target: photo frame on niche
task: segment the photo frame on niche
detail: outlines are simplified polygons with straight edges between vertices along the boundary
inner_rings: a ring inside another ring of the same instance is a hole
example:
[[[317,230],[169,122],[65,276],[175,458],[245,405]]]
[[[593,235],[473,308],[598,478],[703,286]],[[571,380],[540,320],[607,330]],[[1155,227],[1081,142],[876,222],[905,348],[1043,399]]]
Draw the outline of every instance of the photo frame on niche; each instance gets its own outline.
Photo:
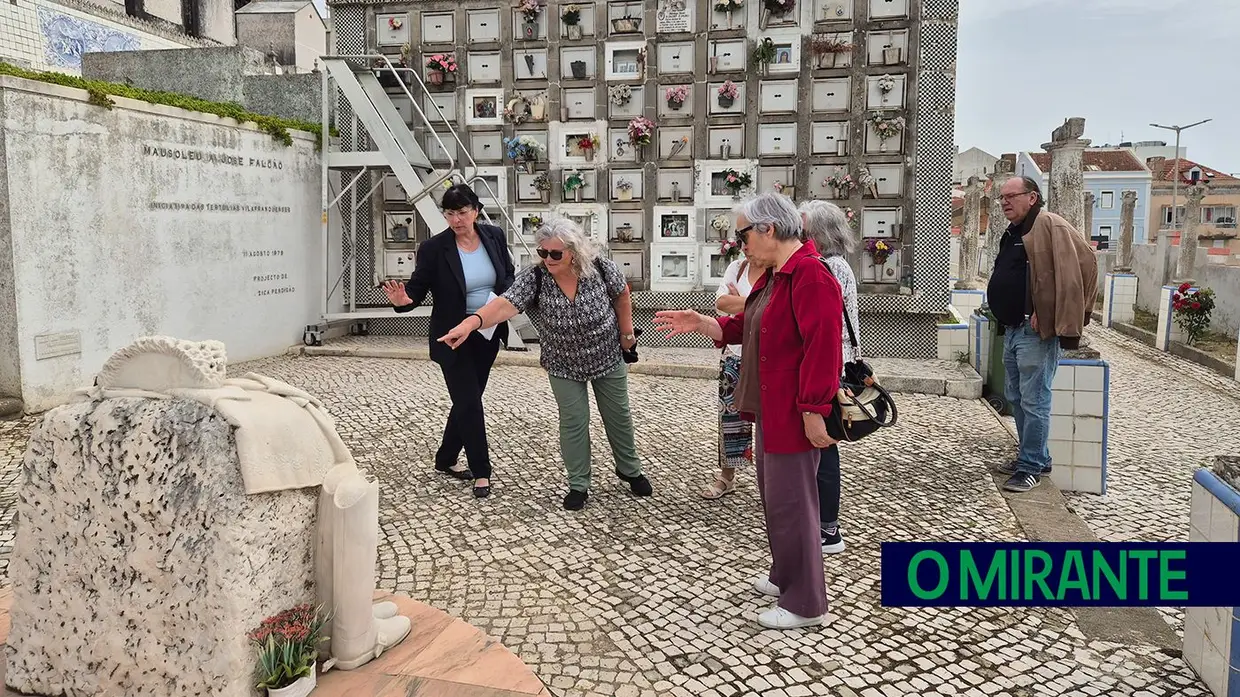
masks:
[[[696,217],[696,209],[691,206],[655,206],[653,210],[652,227],[652,242],[697,242]]]
[[[650,248],[650,257],[651,271],[649,284],[652,291],[691,291],[699,284],[700,272],[698,261],[700,246],[691,241],[676,243],[651,243]]]
[[[634,81],[644,79],[645,73],[646,42],[642,41],[609,41],[604,44],[604,76],[607,81]]]
[[[410,41],[410,18],[409,13],[383,13],[375,15],[377,46],[402,46]]]
[[[766,65],[770,75],[787,74],[799,74],[801,69],[802,37],[799,32],[779,31],[767,32],[775,47],[775,60]]]
[[[499,126],[503,124],[504,93],[503,89],[465,89],[466,126]]]
[[[730,208],[742,197],[753,193],[756,185],[756,175],[753,160],[698,160],[697,181],[698,193],[694,203],[708,207]],[[742,179],[734,188],[730,188],[726,180],[729,173],[736,173]],[[745,179],[749,180],[746,185]]]

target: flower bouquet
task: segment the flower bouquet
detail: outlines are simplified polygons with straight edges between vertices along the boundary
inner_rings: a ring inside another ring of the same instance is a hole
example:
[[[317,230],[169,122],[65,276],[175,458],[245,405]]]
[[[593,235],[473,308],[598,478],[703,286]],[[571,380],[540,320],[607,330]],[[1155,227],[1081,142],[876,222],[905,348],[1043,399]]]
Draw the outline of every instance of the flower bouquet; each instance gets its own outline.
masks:
[[[628,201],[632,200],[633,184],[627,180],[621,179],[616,182],[616,187],[617,200],[622,201]]]
[[[550,193],[552,186],[551,181],[547,173],[542,172],[535,177],[533,184],[534,188],[539,192],[541,203],[545,204],[549,203]]]
[[[850,207],[842,207],[841,209],[845,216],[850,226],[853,230],[857,229],[860,221],[854,209]]]
[[[717,89],[718,103],[721,108],[727,109],[732,107],[736,99],[739,95],[739,87],[729,79]]]
[[[624,106],[631,100],[632,94],[631,87],[626,84],[620,84],[608,88],[609,101],[616,106]]]
[[[599,138],[593,134],[588,134],[577,139],[577,146],[583,153],[587,162],[592,162],[594,157],[594,153],[600,144]]]
[[[669,107],[674,110],[679,110],[683,105],[687,99],[689,92],[688,86],[682,85],[676,86],[665,88],[665,98]]]
[[[524,20],[522,24],[522,37],[527,40],[537,39],[538,30],[538,17],[542,10],[542,6],[540,0],[521,0],[518,6],[518,10],[523,14]]]
[[[889,117],[877,112],[870,120],[871,127],[875,134],[879,137],[881,142],[880,151],[886,151],[886,141],[899,135],[903,130],[905,126],[905,119],[901,116]]]
[[[857,189],[857,183],[852,176],[843,166],[837,166],[831,174],[823,180],[823,185],[828,188],[831,199],[845,199],[850,197],[852,192]]]
[[[388,28],[393,31],[400,30],[404,25],[404,20],[397,17],[389,17],[387,21]]]
[[[874,239],[867,240],[865,249],[870,256],[874,265],[880,267],[884,265],[890,256],[892,249],[886,241]]]
[[[739,257],[741,250],[741,245],[738,241],[725,239],[721,244],[720,248],[720,252],[729,263]]]
[[[428,81],[432,84],[438,85],[443,84],[446,75],[456,73],[458,69],[458,65],[454,54],[448,53],[446,54],[435,54],[429,57],[426,62],[426,66],[428,69]]]
[[[752,181],[751,175],[746,172],[740,172],[734,169],[729,168],[721,172],[724,178],[724,184],[730,193],[734,198],[738,198],[742,190],[751,185]]]
[[[735,10],[740,10],[743,6],[743,0],[715,0],[713,7],[716,12],[720,12],[725,14],[727,23],[727,29],[732,29],[732,15]]]
[[[574,171],[565,177],[563,187],[566,198],[571,193],[576,201],[581,201],[582,195],[582,189],[587,185],[583,176],[578,172]]]
[[[561,13],[561,18],[563,23],[567,29],[567,38],[570,40],[579,40],[582,38],[581,15],[581,7],[576,4],[571,4],[564,7]]]
[[[322,631],[328,618],[310,604],[302,604],[263,620],[259,627],[248,633],[248,638],[258,650],[258,688],[267,690],[269,695],[284,697],[306,697],[316,686],[316,663]]]
[[[1175,321],[1184,332],[1186,337],[1186,343],[1191,346],[1209,327],[1211,315],[1215,305],[1214,291],[1208,288],[1202,289],[1194,288],[1188,283],[1184,283],[1172,294],[1173,312]]]
[[[731,220],[726,214],[718,214],[710,222],[711,229],[717,234],[719,239],[726,239],[731,226]]]
[[[632,119],[629,123],[627,128],[630,141],[633,145],[638,146],[648,145],[652,140],[655,123],[649,119],[643,116],[639,116]]]
[[[545,146],[533,137],[528,135],[522,135],[503,140],[507,150],[508,157],[516,162],[538,162],[546,152]]]

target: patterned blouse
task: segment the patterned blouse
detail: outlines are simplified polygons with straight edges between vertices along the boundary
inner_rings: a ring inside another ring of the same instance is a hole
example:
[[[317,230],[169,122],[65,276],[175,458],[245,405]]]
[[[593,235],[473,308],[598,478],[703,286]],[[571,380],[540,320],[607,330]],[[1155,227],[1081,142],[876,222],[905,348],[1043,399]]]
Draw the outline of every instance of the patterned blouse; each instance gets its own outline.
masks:
[[[825,257],[829,268],[841,287],[845,311],[852,324],[859,346],[861,337],[858,313],[858,290],[854,274],[848,262],[841,256]],[[859,351],[853,352],[846,325],[842,332],[843,362],[848,363],[861,358]]]
[[[527,314],[539,333],[540,363],[550,376],[581,382],[594,380],[614,371],[622,361],[619,326],[613,305],[614,299],[623,293],[627,286],[623,273],[615,263],[608,259],[600,258],[595,266],[595,273],[579,279],[576,297],[570,301],[550,274],[543,268],[541,290],[535,303],[534,298],[537,281],[534,265],[519,272],[512,285],[503,295],[519,312]],[[599,265],[603,274],[597,273]]]

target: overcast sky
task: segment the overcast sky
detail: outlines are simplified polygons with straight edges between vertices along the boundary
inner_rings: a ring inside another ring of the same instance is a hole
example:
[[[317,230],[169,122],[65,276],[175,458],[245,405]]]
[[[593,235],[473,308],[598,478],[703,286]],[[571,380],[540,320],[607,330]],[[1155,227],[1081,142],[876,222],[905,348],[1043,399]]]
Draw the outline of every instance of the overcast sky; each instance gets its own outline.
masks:
[[[1085,136],[1095,145],[1124,141],[1161,140],[1174,144],[1175,132],[1152,128],[1147,124],[1185,125],[1210,117],[1213,121],[1183,132],[1181,144],[1193,160],[1227,173],[1240,173],[1240,0],[960,0],[957,77],[956,143],[962,151],[976,146],[994,155],[1022,150],[1038,150],[1065,117],[1078,116],[1086,118]]]

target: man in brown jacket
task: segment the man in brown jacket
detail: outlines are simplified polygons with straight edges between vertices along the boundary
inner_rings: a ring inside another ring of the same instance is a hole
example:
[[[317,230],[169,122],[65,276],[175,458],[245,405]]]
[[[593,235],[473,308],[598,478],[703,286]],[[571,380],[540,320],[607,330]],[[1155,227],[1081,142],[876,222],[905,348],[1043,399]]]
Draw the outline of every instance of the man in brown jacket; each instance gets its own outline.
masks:
[[[1004,337],[1005,394],[1016,420],[1019,443],[1017,460],[998,466],[997,471],[1010,476],[1003,488],[1021,493],[1037,486],[1052,467],[1047,441],[1050,427],[1051,388],[1062,349],[1077,349],[1084,326],[1088,324],[1097,293],[1097,268],[1094,250],[1082,235],[1059,215],[1043,210],[1043,199],[1037,182],[1027,177],[1009,179],[1001,188],[1002,209],[1010,224],[1002,238],[988,286],[987,301]]]

